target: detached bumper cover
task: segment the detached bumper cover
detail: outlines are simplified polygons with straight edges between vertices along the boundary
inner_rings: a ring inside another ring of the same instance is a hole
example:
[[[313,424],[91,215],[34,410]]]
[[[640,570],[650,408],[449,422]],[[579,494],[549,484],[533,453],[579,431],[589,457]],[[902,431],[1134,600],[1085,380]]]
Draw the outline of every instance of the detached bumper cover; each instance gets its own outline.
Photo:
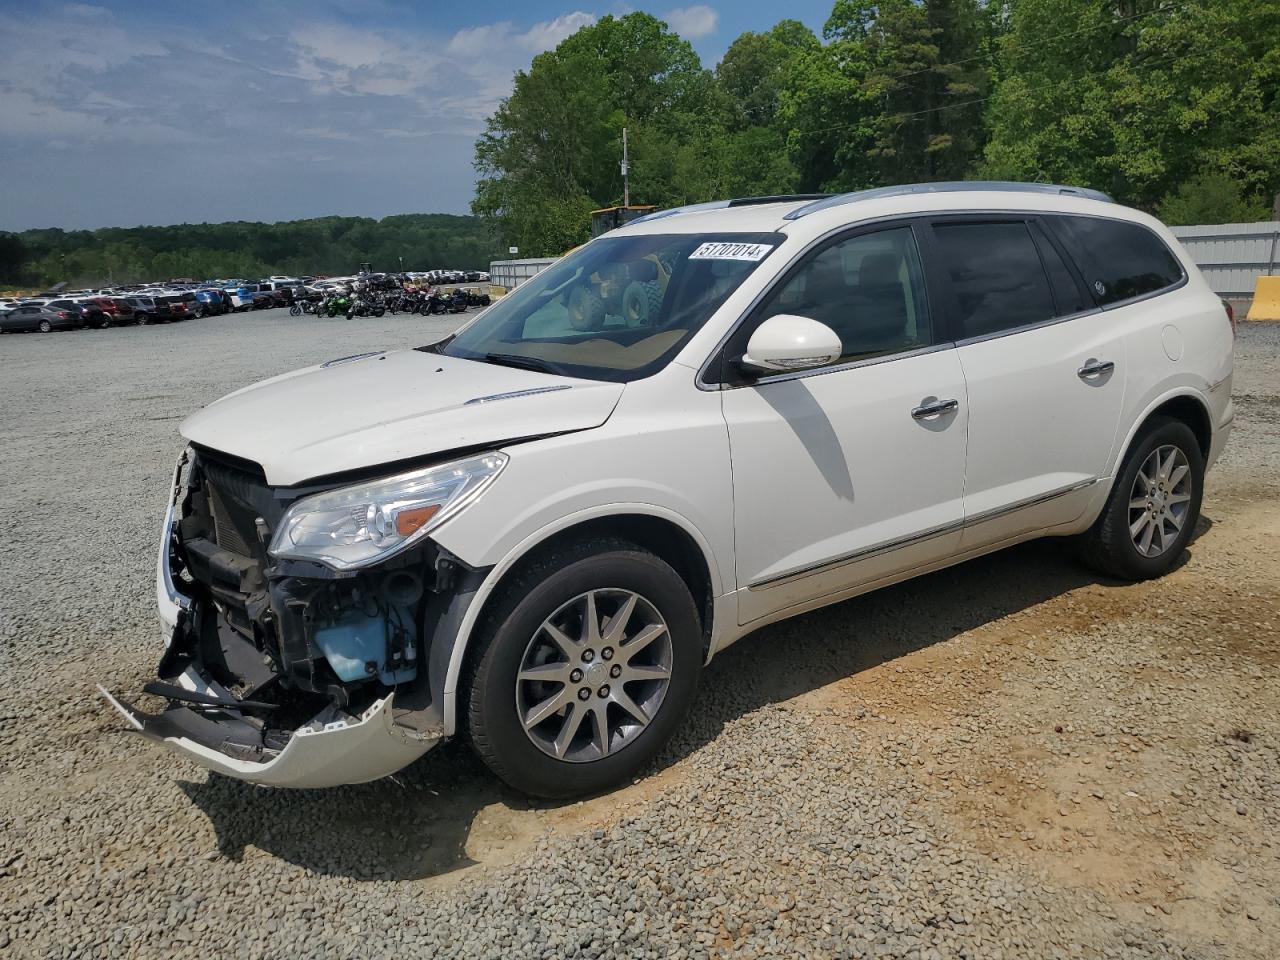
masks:
[[[372,703],[360,717],[338,715],[331,718],[319,717],[296,730],[280,753],[260,760],[235,758],[220,750],[235,739],[236,730],[249,725],[233,711],[199,711],[185,707],[173,707],[158,714],[148,714],[98,688],[135,731],[166,746],[202,766],[227,776],[272,787],[319,788],[371,781],[392,774],[423,755],[440,741],[412,739],[393,730],[391,706],[394,694]],[[181,677],[182,687],[223,697],[226,693],[202,683],[191,669]]]

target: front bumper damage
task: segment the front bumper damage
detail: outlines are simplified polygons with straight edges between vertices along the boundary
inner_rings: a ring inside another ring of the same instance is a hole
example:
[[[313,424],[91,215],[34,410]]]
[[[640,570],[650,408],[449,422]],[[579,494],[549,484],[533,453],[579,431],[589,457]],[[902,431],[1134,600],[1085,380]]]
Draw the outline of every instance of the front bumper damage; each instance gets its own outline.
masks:
[[[164,651],[154,680],[143,691],[166,701],[165,709],[149,713],[99,687],[100,691],[133,730],[220,774],[264,785],[313,788],[370,781],[396,772],[445,739],[443,680],[457,627],[485,572],[471,570],[431,542],[380,566],[342,575],[319,564],[272,560],[266,552],[272,527],[295,498],[318,490],[273,488],[249,465],[206,450],[187,450],[176,468],[157,559],[156,586]]]

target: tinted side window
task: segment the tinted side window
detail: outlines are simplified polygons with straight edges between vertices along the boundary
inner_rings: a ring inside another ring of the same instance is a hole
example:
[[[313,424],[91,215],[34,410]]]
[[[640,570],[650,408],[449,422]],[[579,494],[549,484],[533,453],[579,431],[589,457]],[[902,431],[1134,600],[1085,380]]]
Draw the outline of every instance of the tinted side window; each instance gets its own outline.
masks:
[[[944,222],[933,225],[944,270],[948,273],[964,338],[988,335],[1049,320],[1055,316],[1055,307],[1048,280],[1033,238],[1025,222],[955,223]]]
[[[1046,219],[1060,235],[1080,267],[1090,291],[1100,306],[1155,292],[1178,283],[1184,277],[1181,265],[1161,239],[1145,227],[1135,223],[1088,217],[1057,216]]]
[[[1083,294],[1075,276],[1055,246],[1037,225],[1033,225],[1032,231],[1035,236],[1046,271],[1050,279],[1058,316],[1068,316],[1093,308],[1094,304]]]
[[[819,321],[834,330],[842,341],[842,361],[914,349],[932,344],[932,331],[920,257],[911,227],[899,227],[837,241],[813,254],[779,287],[772,292],[754,319],[739,332],[741,350],[752,332],[768,317],[779,314],[796,314]]]

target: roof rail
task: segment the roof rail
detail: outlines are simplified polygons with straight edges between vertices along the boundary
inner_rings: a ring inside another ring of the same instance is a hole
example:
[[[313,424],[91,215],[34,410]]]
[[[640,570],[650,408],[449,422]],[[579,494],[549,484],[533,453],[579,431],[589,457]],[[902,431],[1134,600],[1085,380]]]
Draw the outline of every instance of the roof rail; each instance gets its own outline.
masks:
[[[729,206],[731,201],[727,200],[718,200],[666,209],[631,220],[626,226],[649,222],[680,214],[725,208]]]
[[[818,200],[785,214],[784,219],[795,220],[822,210],[849,203],[920,193],[964,192],[1020,192],[1076,196],[1106,202],[1114,202],[1113,198],[1104,192],[1088,188],[1053,184],[1005,181],[956,181],[909,184],[876,188],[831,196]]]
[[[675,215],[719,209],[786,202],[817,201],[831,198],[835,195],[824,193],[811,193],[809,194],[777,195],[737,198],[726,200],[719,200],[681,206],[655,212],[631,221],[626,225],[650,222]]]
[[[731,199],[728,203],[729,208],[785,202],[815,201],[825,199],[834,195],[827,193],[807,193],[802,194],[767,195],[761,196]]]

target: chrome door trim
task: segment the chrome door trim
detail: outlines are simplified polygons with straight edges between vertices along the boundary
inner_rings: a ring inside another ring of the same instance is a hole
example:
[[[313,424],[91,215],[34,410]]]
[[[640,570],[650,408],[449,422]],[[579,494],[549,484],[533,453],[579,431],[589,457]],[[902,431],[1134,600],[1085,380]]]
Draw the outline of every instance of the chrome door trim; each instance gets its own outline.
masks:
[[[898,549],[962,530],[965,525],[962,520],[929,529],[911,536],[877,544],[828,561],[824,561],[748,584],[748,590],[755,591],[772,588],[843,567],[859,561],[888,553]]]
[[[965,526],[970,527],[1026,509],[1040,505],[1089,487],[1101,481],[1102,477],[1096,477],[1092,479],[1080,482],[1039,495],[1019,501],[1007,506],[997,508],[966,518]]]
[[[947,534],[959,531],[1033,507],[1040,505],[1089,487],[1101,481],[1101,476],[1090,479],[951,523],[932,528],[910,536],[877,544],[836,558],[807,566],[749,583],[747,589],[753,592],[777,587],[892,552],[899,549],[928,541]]]

